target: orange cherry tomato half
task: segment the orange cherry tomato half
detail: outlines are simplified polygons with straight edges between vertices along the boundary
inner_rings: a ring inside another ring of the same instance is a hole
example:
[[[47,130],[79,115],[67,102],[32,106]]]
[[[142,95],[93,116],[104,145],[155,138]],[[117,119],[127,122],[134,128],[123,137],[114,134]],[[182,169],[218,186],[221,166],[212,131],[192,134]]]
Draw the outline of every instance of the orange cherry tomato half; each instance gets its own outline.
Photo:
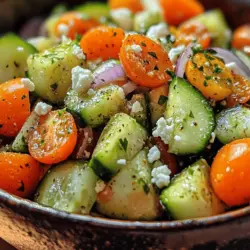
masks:
[[[204,12],[204,8],[200,2],[196,0],[160,0],[160,2],[164,12],[165,20],[171,25],[178,25],[187,20],[191,18]]]
[[[125,34],[123,30],[119,28],[110,27],[104,26],[100,26],[95,28],[94,28],[87,32],[82,38],[80,45],[86,56],[88,60],[93,60],[101,58],[102,60],[115,59],[119,59],[119,52],[122,45],[122,42],[125,36]]]
[[[109,0],[108,2],[110,9],[125,8],[129,9],[131,12],[135,13],[143,10],[143,6],[141,0]]]
[[[142,35],[137,34],[135,35],[129,35],[124,41],[120,53],[120,59],[123,66],[129,78],[133,80],[136,83],[142,86],[155,88],[163,85],[168,82],[171,78],[166,70],[173,71],[173,66],[168,56],[168,54],[165,50],[161,45],[146,37]]]
[[[30,133],[28,143],[29,151],[32,156],[38,161],[45,164],[54,164],[58,163],[67,159],[73,151],[75,147],[77,140],[77,128],[73,116],[69,113],[64,110],[50,111],[46,116],[41,116],[40,120],[40,124]]]
[[[236,48],[237,49],[243,50],[245,52],[250,56],[250,24],[245,24],[247,25],[244,25],[235,30],[234,35],[233,33],[232,47]]]
[[[6,152],[2,152],[0,155],[0,188],[10,193],[21,197],[26,198],[33,194],[40,180],[41,170],[40,163],[27,154],[23,154]]]
[[[188,46],[187,45],[195,41],[196,42],[201,45],[202,45],[203,49],[205,49],[209,47],[211,42],[211,36],[209,32],[206,27],[202,24],[198,22],[192,22],[194,21],[190,22],[187,22],[181,25],[177,31],[176,38],[175,46],[184,45]]]
[[[55,32],[56,36],[60,38],[63,34],[64,35],[73,40],[75,39],[77,35],[81,35],[85,34],[88,30],[99,25],[100,24],[96,19],[92,18],[88,18],[84,17],[85,16],[80,13],[76,12],[69,12],[62,15],[57,22],[55,26]]]
[[[12,80],[5,83],[0,84],[0,134],[8,137],[12,137],[16,136],[22,127],[24,123],[30,114],[29,90],[21,83],[21,78]]]
[[[250,169],[249,165],[250,159],[250,138],[246,139],[237,140],[225,146],[220,150],[215,158],[211,168],[211,182],[214,190],[218,197],[230,207],[243,205],[249,203],[250,199]]]

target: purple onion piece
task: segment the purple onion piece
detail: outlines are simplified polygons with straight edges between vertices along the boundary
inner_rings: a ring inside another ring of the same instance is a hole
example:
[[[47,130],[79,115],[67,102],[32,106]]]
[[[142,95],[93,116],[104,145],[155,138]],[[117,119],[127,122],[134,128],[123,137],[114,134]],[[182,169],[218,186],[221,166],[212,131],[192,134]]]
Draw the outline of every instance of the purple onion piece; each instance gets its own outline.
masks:
[[[94,73],[94,84],[91,86],[94,88],[98,88],[111,82],[115,81],[124,80],[126,79],[126,75],[121,64],[113,64],[115,65],[111,66],[108,67],[104,70],[100,72]]]
[[[245,78],[249,79],[250,77],[250,68],[242,61],[235,55],[231,52],[231,51],[220,48],[212,48],[213,50],[217,52],[216,56],[224,60],[225,64],[234,63],[236,64],[236,69],[231,70],[235,73],[245,77]]]
[[[186,66],[188,62],[188,61],[193,54],[192,48],[193,46],[193,44],[189,44],[191,45],[188,45],[184,51],[179,58],[178,58],[176,67],[175,72],[176,76],[183,78],[185,73]]]
[[[125,95],[127,95],[131,93],[137,89],[138,87],[139,86],[134,83],[130,81],[127,82],[127,83],[122,86],[122,87],[124,91]]]

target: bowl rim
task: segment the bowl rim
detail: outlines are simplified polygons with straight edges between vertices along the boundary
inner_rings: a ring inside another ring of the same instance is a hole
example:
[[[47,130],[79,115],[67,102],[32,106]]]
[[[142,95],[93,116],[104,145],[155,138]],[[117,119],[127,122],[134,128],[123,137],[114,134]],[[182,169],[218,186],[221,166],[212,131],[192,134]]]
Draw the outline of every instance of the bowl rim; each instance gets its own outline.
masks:
[[[63,220],[75,223],[82,224],[87,224],[94,227],[100,227],[105,228],[125,230],[168,231],[172,231],[190,229],[195,229],[203,227],[213,226],[217,225],[221,225],[250,215],[250,206],[248,206],[218,215],[213,216],[194,219],[179,220],[173,221],[140,221],[122,220],[112,219],[108,218],[96,217],[89,215],[74,214],[65,212],[52,208],[41,205],[33,201],[21,198],[10,194],[5,191],[0,189],[0,203],[4,203],[7,207],[14,208],[21,208],[25,210],[30,213],[34,213],[38,214],[55,219]]]

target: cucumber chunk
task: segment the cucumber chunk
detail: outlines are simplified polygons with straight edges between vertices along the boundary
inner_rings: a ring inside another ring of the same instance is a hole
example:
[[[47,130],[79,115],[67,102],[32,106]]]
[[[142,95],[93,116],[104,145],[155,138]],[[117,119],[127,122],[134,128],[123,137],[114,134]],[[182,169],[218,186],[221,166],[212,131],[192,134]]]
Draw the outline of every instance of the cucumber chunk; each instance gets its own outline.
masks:
[[[18,152],[24,153],[28,152],[28,137],[30,130],[34,128],[38,123],[40,116],[34,111],[33,111],[25,122],[22,128],[15,139],[12,145],[12,147],[13,151]]]
[[[102,17],[108,17],[109,15],[109,8],[107,4],[106,3],[96,2],[88,2],[84,4],[76,7],[75,10],[81,13],[88,15],[88,16],[96,19],[100,19]]]
[[[19,37],[14,34],[10,33],[9,33],[4,36],[0,38],[0,52],[1,56],[0,71],[0,83],[16,78],[21,77],[25,77],[25,73],[27,70],[27,58],[32,54],[36,53],[37,51],[35,47],[23,40]]]
[[[134,29],[135,31],[140,33],[144,33],[148,30],[150,26],[160,23],[163,19],[161,13],[157,11],[152,11],[146,11],[140,12],[135,15],[134,22]]]
[[[56,39],[52,38],[50,38],[41,36],[39,37],[31,38],[27,41],[31,44],[40,52],[44,52],[43,51],[52,47],[56,45],[59,42]]]
[[[75,46],[77,46],[75,42],[68,42],[70,43],[62,44],[47,50],[42,53],[37,54],[33,55],[28,58],[28,64],[29,76],[35,85],[35,90],[36,94],[44,99],[53,103],[62,103],[65,97],[68,90],[72,83],[71,76],[71,72],[74,67],[79,66],[84,64],[84,60],[74,53]]]
[[[214,113],[212,108],[204,97],[190,84],[183,79],[175,77],[170,86],[167,107],[165,115],[166,119],[171,121],[173,128],[170,134],[169,148],[169,152],[179,155],[191,154],[195,154],[201,152],[207,145],[211,137],[211,133],[214,131],[215,125]]]
[[[110,85],[96,91],[95,95],[91,96],[88,95],[80,96],[74,91],[72,90],[68,92],[68,96],[65,100],[65,104],[68,109],[74,113],[79,114],[83,120],[86,124],[92,127],[97,127],[108,122],[111,117],[115,114],[120,112],[124,109],[125,103],[125,97],[123,89],[121,87],[114,85]]]
[[[108,179],[118,172],[123,166],[117,162],[121,159],[128,161],[130,160],[142,149],[146,139],[147,139],[147,133],[143,127],[139,124],[133,118],[128,115],[123,113],[120,113],[113,116],[103,131],[93,154],[92,158],[89,165],[93,168],[97,175],[104,179]]]
[[[160,215],[159,204],[158,196],[151,183],[151,167],[147,160],[147,150],[143,150],[137,154],[134,159],[121,169],[119,173],[111,179],[106,188],[112,191],[112,196],[108,201],[97,198],[97,209],[100,213],[112,218],[135,220],[154,220]]]
[[[78,162],[68,161],[57,166],[50,170],[42,181],[38,189],[37,193],[35,197],[35,201],[41,204],[55,208],[61,210],[72,213],[76,213],[89,214],[90,211],[96,200],[96,195],[95,186],[98,179],[92,169],[87,166],[87,163],[83,162]]]
[[[220,141],[221,143],[226,144],[238,139],[249,138],[250,138],[250,111],[247,107],[238,106],[236,107],[224,110],[216,116],[216,123],[217,123],[215,132],[217,137]]]
[[[187,219],[191,219],[196,218],[216,215],[221,213],[225,211],[225,207],[222,203],[216,196],[213,191],[210,184],[210,168],[205,160],[202,159],[192,165],[184,170],[172,180],[170,184],[167,188],[163,190],[160,196],[160,199],[162,203],[173,218],[178,220]]]
[[[247,54],[240,50],[233,49],[233,53],[241,59],[241,61],[245,63],[248,68],[250,68],[250,56],[247,55]]]
[[[145,96],[142,94],[134,94],[132,98],[128,103],[128,107],[131,109],[130,116],[134,118],[137,122],[145,128],[149,128],[148,117],[148,110]]]
[[[208,11],[189,20],[192,21],[198,21],[200,22],[207,27],[208,30],[212,35],[213,40],[212,45],[216,47],[228,48],[231,40],[231,35],[232,33],[221,10],[217,9],[213,9],[215,10]]]

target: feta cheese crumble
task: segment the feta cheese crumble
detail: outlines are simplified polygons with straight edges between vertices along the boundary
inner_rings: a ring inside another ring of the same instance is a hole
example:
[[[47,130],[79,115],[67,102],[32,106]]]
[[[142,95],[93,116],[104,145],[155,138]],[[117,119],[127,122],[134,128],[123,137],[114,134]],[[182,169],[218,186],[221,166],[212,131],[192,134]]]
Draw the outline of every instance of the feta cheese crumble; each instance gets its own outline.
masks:
[[[90,97],[91,96],[95,95],[96,91],[94,89],[90,88],[87,93]]]
[[[147,32],[146,36],[154,40],[155,38],[156,40],[164,37],[165,38],[169,33],[168,27],[167,24],[162,22],[163,23],[160,23],[156,25],[151,26]]]
[[[59,24],[58,26],[58,30],[61,35],[63,35],[67,36],[69,32],[69,26],[65,24]]]
[[[100,180],[98,180],[95,187],[95,190],[97,194],[101,192],[105,189],[106,185],[104,181]]]
[[[24,48],[19,46],[17,47],[17,51],[21,52],[24,51]]]
[[[176,141],[181,141],[181,137],[177,135],[174,137],[175,142]]]
[[[133,19],[132,12],[127,8],[119,8],[111,11],[111,15],[112,19],[116,22],[117,25],[126,30],[131,30],[133,27]]]
[[[23,78],[22,77],[21,82],[24,86],[26,88],[31,92],[33,92],[35,89],[35,84],[28,78]]]
[[[161,154],[157,146],[153,146],[149,151],[148,156],[147,155],[149,163],[152,163],[160,159]]]
[[[133,113],[137,113],[143,111],[143,107],[141,105],[139,101],[136,101],[132,106],[131,112],[132,110]]]
[[[185,46],[183,45],[181,45],[175,48],[172,48],[169,52],[169,57],[171,61],[171,62],[175,64],[179,56],[179,55],[183,53],[185,49]]]
[[[82,50],[78,45],[74,45],[73,48],[73,49],[72,53],[79,59],[85,60],[86,58],[86,57]]]
[[[212,132],[211,134],[211,138],[209,142],[212,143],[214,143],[216,136],[215,132]]]
[[[170,179],[171,171],[168,167],[167,165],[163,165],[153,169],[152,172],[152,177],[151,181],[154,185],[155,183],[157,187],[161,189],[168,186],[170,182]]]
[[[142,49],[140,45],[133,44],[133,45],[127,47],[127,51],[130,50],[132,50],[134,53],[139,55],[142,51]]]
[[[119,159],[118,161],[117,159],[117,164],[120,165],[126,165],[127,162],[126,159]]]
[[[165,144],[169,144],[170,136],[170,135],[172,132],[174,127],[173,120],[172,118],[167,119],[167,120],[162,117],[157,122],[157,126],[155,130],[153,132],[153,136],[156,137],[160,137],[163,141]]]
[[[79,93],[87,93],[94,79],[92,72],[90,70],[81,68],[82,67],[78,66],[72,69],[72,89]]]
[[[43,102],[38,102],[37,105],[36,105],[34,110],[36,114],[40,116],[48,114],[52,109],[52,106],[47,104]]]

